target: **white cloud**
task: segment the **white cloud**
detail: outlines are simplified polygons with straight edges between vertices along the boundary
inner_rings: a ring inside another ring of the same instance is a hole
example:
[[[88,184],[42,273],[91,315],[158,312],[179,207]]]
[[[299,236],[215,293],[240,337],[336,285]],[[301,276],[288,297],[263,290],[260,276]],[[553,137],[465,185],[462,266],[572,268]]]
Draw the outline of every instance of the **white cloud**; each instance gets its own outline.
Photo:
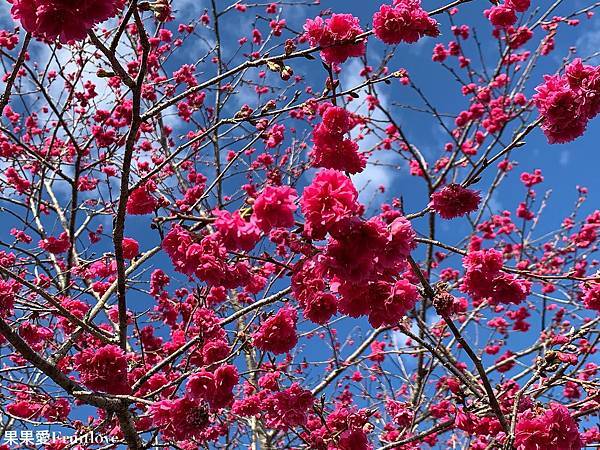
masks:
[[[497,190],[492,195],[488,203],[489,208],[494,212],[496,212],[504,210],[503,204],[502,203],[499,198],[501,196],[497,194]]]
[[[569,164],[570,160],[571,153],[567,150],[562,150],[559,157],[559,164],[562,166],[566,166]]]
[[[578,51],[579,56],[586,58],[596,54],[596,56],[590,60],[593,63],[598,63],[600,60],[600,55],[597,54],[600,50],[600,26],[598,23],[594,30],[584,33],[577,39],[576,44]]]
[[[394,181],[398,175],[398,171],[390,167],[385,166],[393,161],[395,154],[385,151],[377,151],[372,153],[369,159],[370,163],[379,163],[385,165],[374,165],[368,163],[366,169],[361,173],[353,176],[352,178],[357,188],[360,192],[360,200],[364,202],[371,200],[381,186],[385,187],[386,193],[390,189]],[[359,60],[353,60],[343,69],[341,79],[343,88],[346,89],[359,85],[364,82],[364,78],[360,76],[362,65]],[[361,115],[366,116],[370,114],[373,119],[383,121],[387,119],[381,111],[377,110],[369,113],[368,106],[365,100],[367,95],[366,88],[357,92],[359,98],[355,99],[349,108],[352,109],[352,105],[360,105],[357,109],[353,111]],[[364,137],[359,143],[361,151],[369,150],[379,143],[380,139],[372,133]],[[389,103],[387,95],[379,92],[378,97],[380,102],[383,107],[387,108]]]

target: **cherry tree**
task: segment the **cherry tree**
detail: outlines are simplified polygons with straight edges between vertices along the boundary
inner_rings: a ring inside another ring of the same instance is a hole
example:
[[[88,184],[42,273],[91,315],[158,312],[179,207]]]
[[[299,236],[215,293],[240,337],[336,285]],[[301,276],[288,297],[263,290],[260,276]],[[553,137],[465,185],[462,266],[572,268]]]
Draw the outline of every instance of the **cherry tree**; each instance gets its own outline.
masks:
[[[600,211],[587,206],[588,188],[578,185],[572,206],[554,202],[549,188],[572,190],[572,186],[545,186],[543,171],[518,168],[537,138],[544,160],[557,161],[556,147],[582,138],[600,111],[600,71],[591,52],[576,49],[576,31],[591,37],[599,3],[561,1],[405,0],[358,2],[279,0],[269,3],[235,0],[9,0],[2,5],[0,111],[0,361],[0,448],[125,448],[378,449],[575,450],[600,446],[597,347],[599,338],[600,274],[597,257]],[[82,439],[90,433],[107,439],[102,443]],[[514,193],[497,200],[508,182]]]

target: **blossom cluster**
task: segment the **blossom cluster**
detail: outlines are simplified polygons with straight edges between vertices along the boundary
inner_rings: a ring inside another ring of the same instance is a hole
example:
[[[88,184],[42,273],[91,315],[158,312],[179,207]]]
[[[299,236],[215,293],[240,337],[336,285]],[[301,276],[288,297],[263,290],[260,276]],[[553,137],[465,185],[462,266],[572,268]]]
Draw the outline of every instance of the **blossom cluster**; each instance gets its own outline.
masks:
[[[584,133],[588,122],[600,113],[600,66],[591,66],[583,64],[582,59],[576,59],[566,67],[565,75],[545,75],[545,82],[536,88],[537,93],[533,98],[542,118],[542,128],[550,143],[564,143],[572,141]]]
[[[393,5],[383,4],[373,17],[373,24],[375,35],[386,44],[397,44],[401,42],[414,43],[424,36],[436,37],[440,34],[438,23],[433,19],[422,9],[420,0],[394,0]]]
[[[313,139],[314,147],[310,154],[312,163],[315,167],[333,169],[346,172],[350,174],[354,174],[362,172],[366,165],[366,157],[358,151],[359,147],[357,143],[351,139],[345,138],[345,136],[354,126],[353,120],[349,112],[343,108],[326,104],[321,107],[323,121],[314,128],[313,133]]]
[[[513,25],[517,22],[517,13],[522,13],[528,10],[530,6],[530,0],[506,0],[501,4],[496,5],[485,12],[488,18],[493,25],[498,28],[507,28]]]
[[[340,172],[329,169],[318,173],[302,195],[301,207],[305,217],[305,233],[313,239],[323,239],[329,234],[327,244],[322,251],[308,257],[298,265],[298,269],[292,279],[295,296],[303,307],[306,316],[319,323],[325,323],[337,310],[353,317],[367,315],[371,325],[394,324],[413,308],[419,296],[416,288],[402,274],[406,267],[406,259],[415,245],[415,234],[410,223],[403,217],[373,218],[366,220],[359,217],[360,206],[357,201],[357,193],[350,179]],[[329,292],[325,281],[329,280]]]
[[[81,0],[74,2],[67,0],[11,0],[12,6],[11,12],[14,19],[19,21],[26,30],[36,36],[51,41],[57,38],[63,43],[84,39],[89,31],[97,24],[115,16],[124,6],[125,0]]]
[[[430,207],[440,215],[443,219],[452,219],[476,211],[479,205],[481,199],[479,193],[456,184],[449,184],[439,191],[432,194],[431,198]]]
[[[549,449],[580,450],[583,446],[576,422],[571,415],[568,409],[562,405],[554,403],[550,405],[548,409],[537,410],[532,408],[520,413],[515,430],[515,445],[518,450],[530,450]]]
[[[500,303],[512,304],[519,304],[526,298],[530,291],[531,285],[529,281],[520,279],[512,275],[502,271],[503,267],[503,258],[501,253],[494,249],[470,252],[463,260],[463,264],[466,270],[461,289],[472,296],[475,301],[481,301],[486,300],[492,305]]]
[[[331,64],[337,63],[338,64],[345,62],[349,57],[361,57],[365,52],[366,47],[364,40],[360,39],[360,35],[365,31],[360,26],[359,19],[349,14],[332,14],[331,17],[324,20],[320,17],[307,20],[304,26],[305,35],[311,46],[321,48],[321,56],[326,63]]]

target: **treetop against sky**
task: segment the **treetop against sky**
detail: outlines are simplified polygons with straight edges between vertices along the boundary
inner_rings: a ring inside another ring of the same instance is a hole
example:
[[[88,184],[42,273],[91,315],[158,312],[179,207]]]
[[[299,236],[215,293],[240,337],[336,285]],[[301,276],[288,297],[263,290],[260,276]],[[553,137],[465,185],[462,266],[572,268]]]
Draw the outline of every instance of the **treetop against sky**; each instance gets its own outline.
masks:
[[[595,15],[600,4],[585,0],[563,1],[404,0],[357,2],[294,0],[259,2],[224,0],[5,0],[0,6],[0,365],[0,449],[211,448],[354,450],[382,449],[571,450],[600,447],[598,362],[600,279],[597,255],[600,224],[597,141],[600,134],[600,24]]]

